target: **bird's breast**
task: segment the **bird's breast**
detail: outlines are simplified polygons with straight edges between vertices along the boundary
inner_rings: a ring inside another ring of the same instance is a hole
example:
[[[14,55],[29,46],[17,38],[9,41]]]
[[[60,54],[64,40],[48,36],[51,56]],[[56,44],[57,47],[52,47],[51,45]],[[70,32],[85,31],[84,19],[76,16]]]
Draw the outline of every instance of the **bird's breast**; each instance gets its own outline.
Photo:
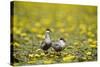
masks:
[[[63,47],[65,46],[65,43],[62,41],[60,41],[59,44],[62,48]]]
[[[49,44],[50,42],[51,44],[51,40],[49,39],[45,39],[45,42]]]

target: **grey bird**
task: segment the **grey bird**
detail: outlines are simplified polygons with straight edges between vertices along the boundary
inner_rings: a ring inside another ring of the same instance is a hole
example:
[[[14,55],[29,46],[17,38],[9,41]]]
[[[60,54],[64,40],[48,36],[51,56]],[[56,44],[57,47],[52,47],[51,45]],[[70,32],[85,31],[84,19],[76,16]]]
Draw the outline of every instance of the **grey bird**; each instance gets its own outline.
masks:
[[[54,42],[53,41],[52,47],[56,52],[60,54],[61,51],[64,50],[65,46],[66,46],[66,42],[65,42],[64,38],[60,38],[58,41]]]
[[[46,29],[45,36],[45,37],[41,44],[41,48],[44,52],[46,55],[48,53],[48,49],[52,46],[52,41],[50,37],[50,34],[51,30],[50,29]]]

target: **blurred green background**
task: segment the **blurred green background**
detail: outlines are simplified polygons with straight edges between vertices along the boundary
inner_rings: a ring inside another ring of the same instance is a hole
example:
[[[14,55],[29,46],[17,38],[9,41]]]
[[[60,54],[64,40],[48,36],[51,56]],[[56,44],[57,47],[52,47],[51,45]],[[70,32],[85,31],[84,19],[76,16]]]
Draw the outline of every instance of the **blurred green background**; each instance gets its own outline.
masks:
[[[13,23],[12,30],[11,34],[13,34],[13,42],[10,44],[14,46],[14,54],[13,52],[14,59],[16,59],[19,61],[14,60],[14,65],[18,65],[37,64],[45,64],[62,63],[77,62],[92,61],[96,61],[97,59],[97,7],[95,6],[89,6],[83,5],[85,6],[80,5],[60,4],[40,3],[34,2],[28,2],[14,1],[14,7],[12,4],[12,6],[14,9],[14,14],[11,16],[13,20],[12,23]],[[51,36],[52,40],[56,40],[60,37],[64,37],[64,39],[68,42],[66,43],[67,47],[62,51],[62,55],[61,56],[57,56],[52,48],[49,49],[49,54],[45,55],[43,51],[40,48],[40,44],[41,42],[44,38],[45,31],[48,27],[52,31]]]

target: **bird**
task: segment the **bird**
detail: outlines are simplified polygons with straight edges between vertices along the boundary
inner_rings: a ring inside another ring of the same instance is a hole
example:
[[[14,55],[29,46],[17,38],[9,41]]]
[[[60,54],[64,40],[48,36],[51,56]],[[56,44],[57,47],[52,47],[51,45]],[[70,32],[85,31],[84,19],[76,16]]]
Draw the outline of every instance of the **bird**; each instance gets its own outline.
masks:
[[[57,53],[57,55],[61,54],[61,51],[64,50],[64,49],[66,45],[66,40],[65,42],[64,38],[60,37],[62,38],[58,38],[60,39],[58,40],[54,42],[53,41],[52,47]]]
[[[50,36],[51,30],[50,29],[46,29],[45,36],[45,37],[41,44],[41,48],[44,52],[46,55],[48,53],[48,49],[52,46],[52,41]]]

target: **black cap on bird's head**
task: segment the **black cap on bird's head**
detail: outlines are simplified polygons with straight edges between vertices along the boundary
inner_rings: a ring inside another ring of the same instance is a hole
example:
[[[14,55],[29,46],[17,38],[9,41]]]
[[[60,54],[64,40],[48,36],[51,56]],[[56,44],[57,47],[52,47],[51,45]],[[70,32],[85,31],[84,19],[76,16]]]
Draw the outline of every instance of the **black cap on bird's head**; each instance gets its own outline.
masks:
[[[61,37],[60,40],[64,40],[62,41],[66,42],[64,38]]]
[[[52,31],[48,28],[47,27],[46,32],[50,32]]]

